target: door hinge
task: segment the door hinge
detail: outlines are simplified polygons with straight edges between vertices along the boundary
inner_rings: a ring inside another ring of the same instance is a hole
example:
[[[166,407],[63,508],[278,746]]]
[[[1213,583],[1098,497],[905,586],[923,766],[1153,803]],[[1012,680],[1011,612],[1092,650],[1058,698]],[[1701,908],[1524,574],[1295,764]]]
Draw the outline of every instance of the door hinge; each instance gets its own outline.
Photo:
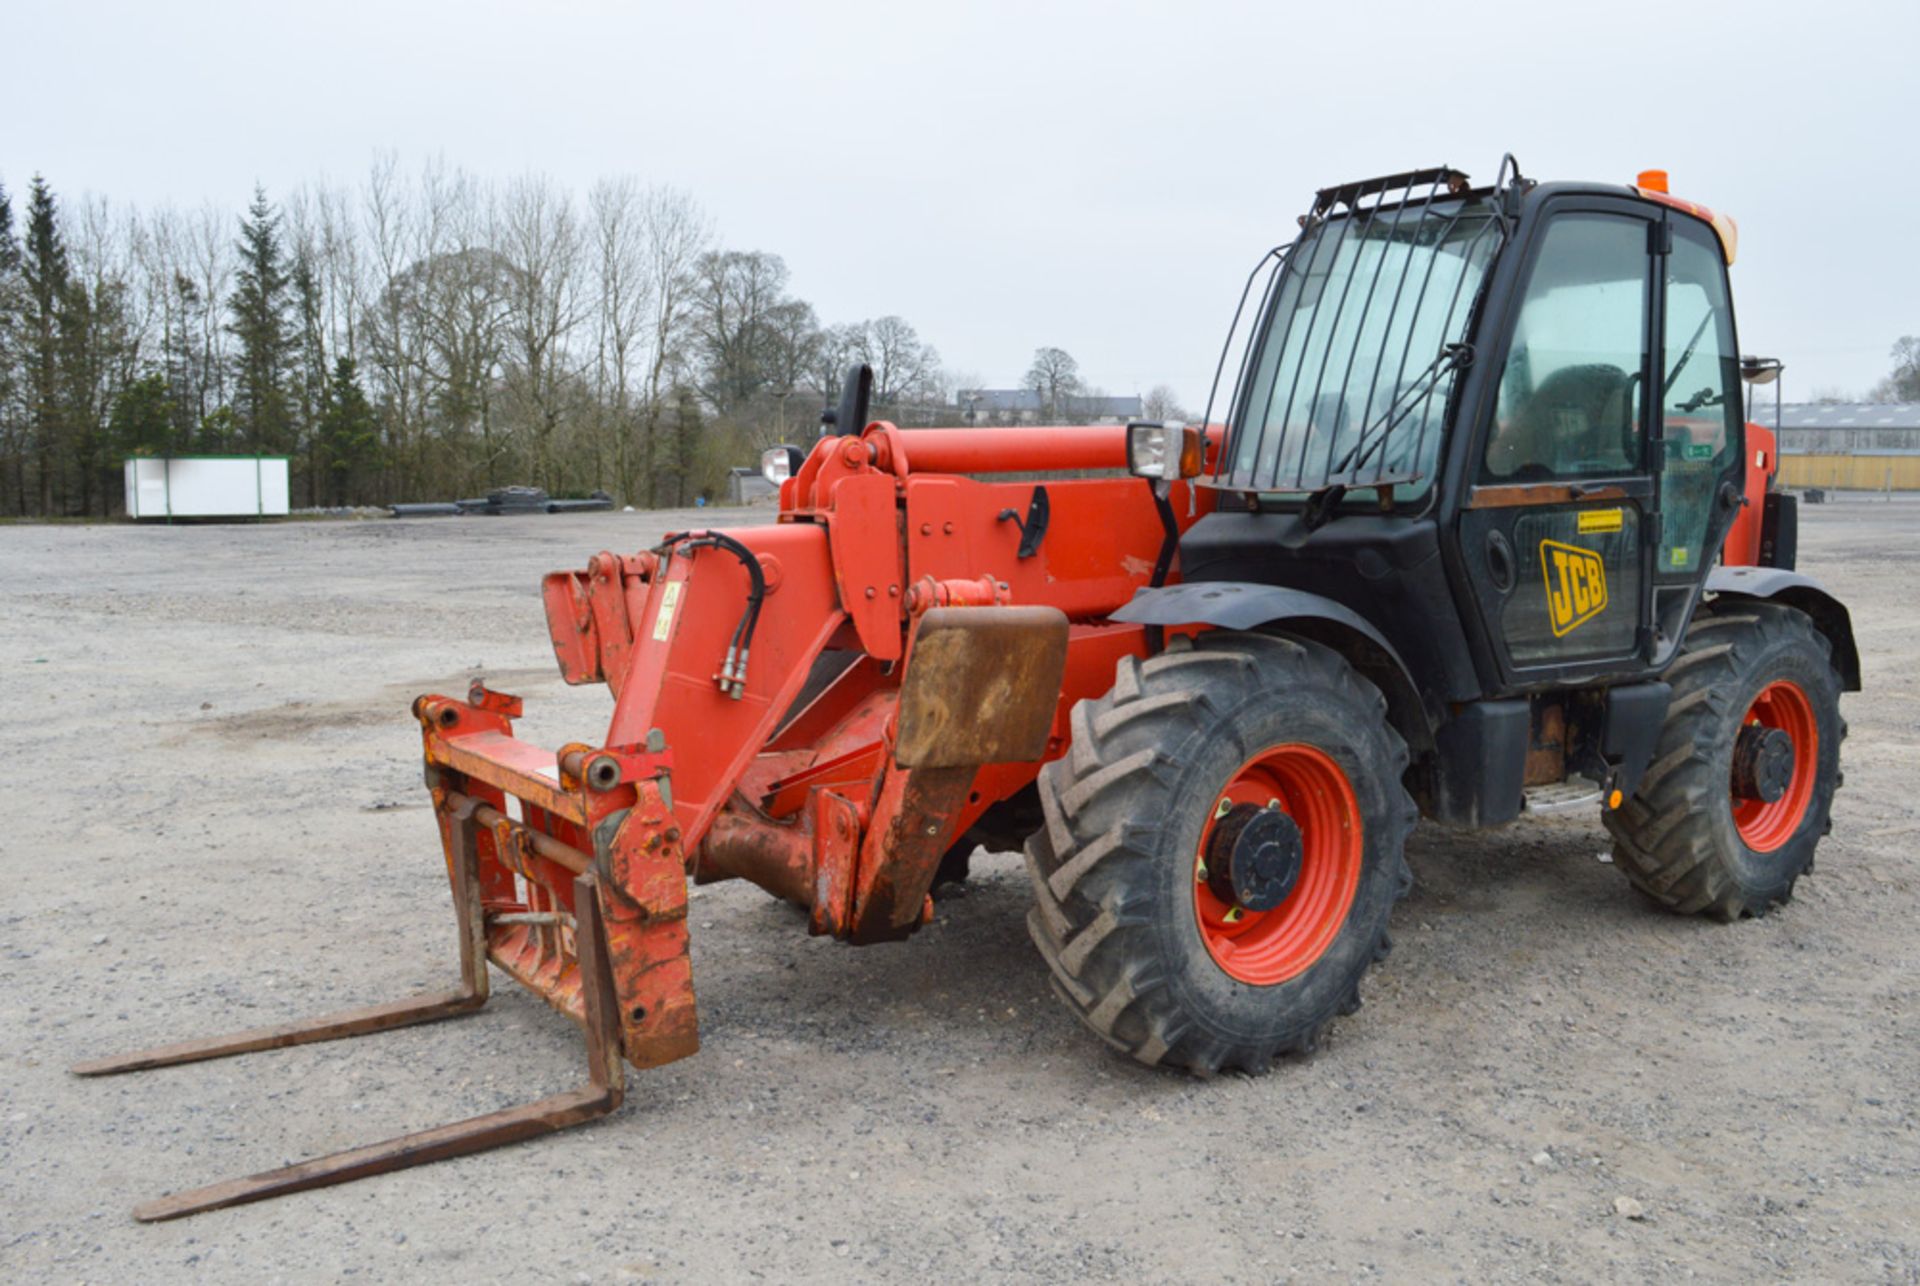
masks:
[[[1667,255],[1671,253],[1673,244],[1672,227],[1666,219],[1662,219],[1649,225],[1649,253],[1657,255]]]

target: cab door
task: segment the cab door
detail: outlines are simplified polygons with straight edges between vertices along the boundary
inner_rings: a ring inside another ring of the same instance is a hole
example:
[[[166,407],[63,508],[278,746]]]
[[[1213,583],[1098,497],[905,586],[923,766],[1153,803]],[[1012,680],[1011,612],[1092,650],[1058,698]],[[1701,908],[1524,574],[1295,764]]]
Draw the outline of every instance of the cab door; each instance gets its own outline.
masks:
[[[1549,202],[1529,238],[1490,385],[1482,392],[1479,431],[1471,441],[1468,485],[1457,520],[1460,555],[1473,605],[1492,650],[1492,677],[1503,690],[1643,670],[1652,662],[1652,551],[1660,545],[1655,451],[1659,326],[1658,265],[1663,261],[1664,213],[1643,203],[1596,196]]]

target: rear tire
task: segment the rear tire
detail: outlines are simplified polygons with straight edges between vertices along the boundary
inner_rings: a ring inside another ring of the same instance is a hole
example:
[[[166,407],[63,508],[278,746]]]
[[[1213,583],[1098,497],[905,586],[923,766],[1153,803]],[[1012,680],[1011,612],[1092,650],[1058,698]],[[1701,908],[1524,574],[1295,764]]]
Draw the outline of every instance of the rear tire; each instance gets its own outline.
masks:
[[[1046,823],[1025,846],[1036,901],[1028,923],[1062,1000],[1107,1043],[1150,1065],[1173,1065],[1205,1075],[1226,1067],[1263,1071],[1275,1054],[1311,1050],[1332,1018],[1359,1008],[1359,977],[1389,950],[1388,914],[1412,884],[1403,848],[1418,811],[1401,783],[1407,747],[1385,718],[1385,699],[1335,652],[1318,644],[1262,635],[1214,632],[1192,647],[1120,663],[1112,691],[1074,706],[1070,753],[1042,770],[1038,785]],[[1219,899],[1209,882],[1202,852],[1242,851],[1212,837],[1230,810],[1283,812],[1299,839],[1296,874],[1279,901],[1258,912]]]
[[[1706,915],[1725,921],[1764,914],[1791,897],[1797,879],[1812,868],[1816,846],[1831,827],[1831,802],[1840,783],[1839,752],[1847,730],[1838,708],[1841,682],[1830,661],[1831,645],[1805,614],[1784,605],[1750,600],[1725,600],[1700,609],[1666,678],[1674,692],[1655,755],[1633,798],[1604,818],[1615,841],[1614,863],[1644,894],[1677,913]],[[1782,729],[1794,743],[1794,771],[1783,794],[1773,803],[1741,794],[1734,782],[1736,747],[1744,727],[1754,723]]]

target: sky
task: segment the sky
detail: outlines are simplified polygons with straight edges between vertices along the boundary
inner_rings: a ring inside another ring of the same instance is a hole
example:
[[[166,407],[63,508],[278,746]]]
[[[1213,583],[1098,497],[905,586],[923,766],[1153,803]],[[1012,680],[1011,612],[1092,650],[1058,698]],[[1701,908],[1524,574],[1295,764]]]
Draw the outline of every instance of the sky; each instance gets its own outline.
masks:
[[[410,169],[433,157],[495,179],[540,172],[581,192],[597,177],[623,172],[690,191],[730,247],[778,252],[825,322],[902,314],[957,372],[992,387],[1018,385],[1037,346],[1067,348],[1089,382],[1119,395],[1166,383],[1198,410],[1248,268],[1290,232],[1318,186],[1443,163],[1488,182],[1507,151],[1530,177],[1630,182],[1642,168],[1667,168],[1674,193],[1733,215],[1741,229],[1733,284],[1743,350],[1785,359],[1786,398],[1866,390],[1887,372],[1893,340],[1920,331],[1920,167],[1913,162],[1920,4],[1906,3],[1439,3],[975,3],[793,4],[332,0],[325,5],[96,3],[19,5],[0,51],[0,181],[17,194],[38,171],[64,196],[242,209],[257,181],[274,194],[319,179],[355,183],[381,151],[394,151]]]

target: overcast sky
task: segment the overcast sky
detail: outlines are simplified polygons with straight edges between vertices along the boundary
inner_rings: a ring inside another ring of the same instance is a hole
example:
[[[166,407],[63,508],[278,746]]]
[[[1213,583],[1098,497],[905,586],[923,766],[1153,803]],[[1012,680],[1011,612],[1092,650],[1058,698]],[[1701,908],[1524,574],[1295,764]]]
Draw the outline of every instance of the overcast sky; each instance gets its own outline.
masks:
[[[496,179],[536,170],[582,190],[597,176],[621,171],[687,188],[713,217],[727,246],[778,252],[825,322],[901,313],[953,368],[992,385],[1017,385],[1036,345],[1068,348],[1092,382],[1118,394],[1167,382],[1198,409],[1247,267],[1290,230],[1316,186],[1442,162],[1487,181],[1509,149],[1530,176],[1627,182],[1643,167],[1668,168],[1676,193],[1734,215],[1742,231],[1734,284],[1743,349],[1784,357],[1790,399],[1829,386],[1860,393],[1886,372],[1892,340],[1920,330],[1920,167],[1913,156],[1920,3],[1559,4],[1410,3],[926,4],[543,3],[68,3],[11,5],[0,55],[0,179],[16,194],[38,170],[64,195],[243,207],[257,179],[273,194],[318,178],[357,182],[379,149],[396,149],[411,169],[431,155]]]

